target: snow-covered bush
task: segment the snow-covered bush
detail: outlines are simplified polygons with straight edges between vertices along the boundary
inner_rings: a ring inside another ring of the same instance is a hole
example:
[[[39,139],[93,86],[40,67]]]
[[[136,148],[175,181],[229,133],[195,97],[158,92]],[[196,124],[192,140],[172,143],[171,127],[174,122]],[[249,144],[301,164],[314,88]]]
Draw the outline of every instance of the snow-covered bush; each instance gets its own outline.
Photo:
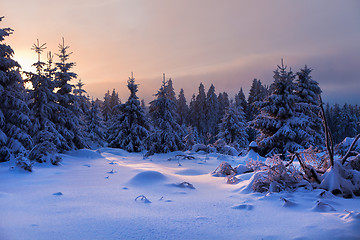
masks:
[[[354,140],[354,138],[347,137],[335,147],[335,152],[340,155],[345,155],[350,146]],[[353,151],[360,152],[360,142],[356,142],[358,143],[354,145]]]
[[[235,148],[230,146],[226,144],[225,140],[221,139],[218,139],[213,145],[216,149],[217,152],[223,154],[234,156],[237,156],[239,153]]]
[[[16,162],[15,162],[17,167],[25,170],[26,171],[32,172],[33,162],[29,160],[29,159],[22,155],[20,155],[16,158]]]
[[[256,160],[249,161],[247,166],[255,171],[255,173],[253,176],[253,181],[251,181],[253,191],[260,192],[279,192],[283,190],[292,190],[298,187],[299,184],[303,179],[300,171],[295,168],[292,164],[286,165],[279,155],[276,155],[271,158],[268,158],[265,163],[260,161]]]
[[[228,163],[224,161],[212,172],[212,176],[217,177],[225,177],[231,175],[235,175],[237,173],[235,169]]]
[[[207,153],[211,153],[216,152],[216,148],[215,148],[210,145],[206,145],[198,143],[198,144],[193,145],[192,150],[194,152],[196,152],[203,151]]]

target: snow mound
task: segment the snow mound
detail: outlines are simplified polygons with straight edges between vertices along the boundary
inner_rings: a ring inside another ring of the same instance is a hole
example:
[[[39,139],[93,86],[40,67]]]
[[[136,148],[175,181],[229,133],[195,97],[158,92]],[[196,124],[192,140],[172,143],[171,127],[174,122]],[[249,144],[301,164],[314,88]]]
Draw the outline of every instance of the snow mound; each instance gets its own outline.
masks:
[[[336,209],[329,204],[322,201],[320,201],[318,200],[315,205],[312,209],[312,211],[319,212],[325,212],[336,211]]]
[[[136,186],[147,186],[160,183],[165,181],[166,179],[167,181],[167,177],[161,173],[156,171],[146,171],[139,173],[135,176],[129,181],[130,184]]]
[[[208,174],[204,172],[199,170],[193,169],[186,169],[179,171],[175,172],[175,174],[187,176],[196,176],[206,174]]]
[[[129,152],[126,151],[122,149],[110,148],[102,148],[98,150],[98,152],[103,153],[108,153],[119,156],[129,156]]]
[[[247,159],[258,160],[263,162],[267,161],[265,160],[267,159],[261,156],[253,150],[251,149],[244,158]]]
[[[69,155],[75,157],[81,158],[94,159],[103,158],[103,156],[97,151],[86,149],[79,149],[81,150],[76,150],[68,152],[67,155]]]

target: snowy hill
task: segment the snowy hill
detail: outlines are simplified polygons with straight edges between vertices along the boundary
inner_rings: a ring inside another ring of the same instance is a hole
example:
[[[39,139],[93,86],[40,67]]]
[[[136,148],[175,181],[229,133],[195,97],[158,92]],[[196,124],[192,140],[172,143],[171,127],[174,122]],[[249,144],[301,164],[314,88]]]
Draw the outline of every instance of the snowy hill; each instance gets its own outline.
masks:
[[[87,150],[74,151],[63,155],[62,166],[53,166],[42,164],[35,165],[33,173],[28,173],[12,168],[9,162],[0,164],[0,240],[31,239],[215,239],[359,239],[360,233],[359,198],[344,199],[319,190],[310,191],[301,188],[295,192],[270,193],[265,194],[241,191],[249,181],[253,173],[239,174],[240,183],[233,185],[226,184],[225,178],[210,175],[222,161],[226,161],[235,166],[246,161],[250,157],[254,157],[255,153],[242,157],[233,157],[213,153],[209,154],[202,153],[190,154],[195,159],[184,159],[175,155],[184,153],[176,152],[156,155],[143,159],[142,153],[130,153],[118,149],[104,148],[97,151]],[[147,200],[141,198],[135,199],[143,194]],[[186,182],[192,184],[180,184]]]

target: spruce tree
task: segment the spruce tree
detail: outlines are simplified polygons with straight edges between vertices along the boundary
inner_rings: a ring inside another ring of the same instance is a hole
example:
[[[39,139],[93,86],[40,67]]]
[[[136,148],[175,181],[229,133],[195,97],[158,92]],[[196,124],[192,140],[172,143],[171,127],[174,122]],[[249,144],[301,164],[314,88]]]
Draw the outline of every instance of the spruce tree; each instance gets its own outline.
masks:
[[[225,113],[225,109],[230,106],[230,101],[228,97],[228,94],[225,92],[218,94],[219,109],[218,107],[218,111],[219,120],[218,124],[220,122],[223,117]]]
[[[252,121],[251,126],[260,131],[260,135],[257,139],[258,144],[262,149],[264,154],[270,155],[279,154],[284,154],[288,151],[293,152],[300,148],[303,148],[302,144],[304,140],[309,138],[308,134],[300,128],[308,120],[296,112],[297,102],[299,101],[299,97],[294,94],[294,89],[295,87],[293,81],[295,77],[291,70],[288,72],[283,64],[274,71],[274,82],[270,87],[271,91],[271,95],[263,101],[256,103],[262,112]]]
[[[109,102],[110,114],[110,119],[114,116],[119,114],[119,108],[118,108],[121,103],[120,99],[118,95],[118,91],[117,93],[115,89],[113,89],[113,91],[111,95],[110,96]]]
[[[248,102],[247,114],[247,119],[248,121],[252,121],[260,112],[258,108],[256,103],[259,102],[264,101],[268,95],[268,91],[266,87],[262,85],[261,81],[256,79],[254,79],[252,83],[252,85],[249,91]],[[257,137],[259,133],[259,132],[252,128],[248,128],[247,133],[248,131],[249,138],[249,142],[254,141]]]
[[[245,114],[246,120],[248,119],[247,117],[248,107],[248,103],[247,103],[242,87],[239,92],[235,95],[235,104],[239,111],[243,111]]]
[[[91,141],[95,143],[96,145],[100,146],[104,146],[105,144],[105,129],[101,115],[100,108],[99,110],[100,105],[100,101],[97,99],[96,101],[92,100],[91,102],[91,106],[86,116],[87,124],[87,134]]]
[[[109,90],[105,93],[104,100],[102,106],[102,112],[103,118],[106,124],[111,118],[111,111],[110,100],[111,96]]]
[[[184,90],[181,88],[178,98],[177,102],[176,100],[177,117],[178,117],[177,121],[180,126],[185,125],[186,121],[187,117],[188,119],[189,109],[186,103],[186,99],[184,94]]]
[[[67,150],[87,147],[84,134],[84,124],[81,120],[79,116],[81,112],[78,106],[77,101],[77,97],[72,94],[72,90],[75,85],[70,84],[71,80],[75,79],[77,78],[77,74],[71,71],[75,64],[74,62],[68,62],[69,57],[72,53],[68,53],[69,46],[65,46],[64,37],[62,40],[62,44],[59,44],[59,54],[56,55],[60,58],[60,62],[56,63],[58,70],[55,74],[56,87],[60,88],[57,90],[58,99],[59,103],[62,108],[57,117],[59,121],[57,127],[59,132],[63,135],[66,140],[67,146],[62,150]]]
[[[196,123],[196,110],[195,108],[196,98],[195,94],[193,94],[189,104],[189,113],[186,120],[188,126],[193,126],[191,127],[196,128],[195,121]]]
[[[206,119],[206,109],[207,111],[206,104],[206,97],[204,85],[200,82],[198,95],[196,97],[192,107],[193,120],[194,128],[195,126],[201,138],[204,138],[206,133],[206,124],[207,126]]]
[[[175,102],[176,102],[176,96],[173,86],[173,82],[171,78],[168,80],[167,87],[167,94],[169,97],[169,99]],[[164,79],[165,78],[165,74],[163,74]]]
[[[88,97],[88,96],[84,95],[87,93],[86,90],[84,90],[83,86],[85,85],[81,80],[80,78],[75,86],[75,88],[73,91],[74,94],[77,99],[75,102],[78,106],[75,107],[79,109],[80,109],[81,119],[85,119],[91,107],[91,103]]]
[[[214,137],[217,135],[218,129],[218,123],[222,116],[219,116],[219,102],[217,96],[215,92],[215,88],[213,84],[212,83],[207,93],[206,100],[206,132],[210,134],[210,135]]]
[[[24,153],[32,147],[32,140],[28,132],[29,128],[31,128],[31,122],[29,116],[29,109],[26,103],[25,89],[24,88],[23,80],[19,72],[20,65],[13,59],[14,52],[11,47],[3,42],[6,37],[13,33],[13,30],[9,28],[0,28],[0,162],[10,160],[11,154]],[[3,17],[0,17],[0,22],[2,21]]]
[[[232,146],[238,149],[240,148],[244,148],[248,146],[248,136],[246,132],[246,122],[245,115],[241,107],[237,107],[234,103],[226,108],[224,116],[221,121],[219,125],[219,131],[218,138],[223,139],[227,144]]]
[[[140,102],[136,94],[138,90],[138,85],[134,83],[136,82],[132,75],[131,79],[129,76],[128,84],[127,86],[130,91],[130,95],[128,99],[125,103],[121,105],[121,111],[114,118],[115,121],[113,121],[109,129],[109,134],[108,141],[110,147],[123,149],[129,152],[140,152],[146,149],[146,142],[145,142],[149,135],[149,128],[145,114],[143,110],[140,105]]]
[[[149,115],[150,115],[152,121],[153,129],[149,139],[150,146],[147,155],[150,155],[156,153],[165,153],[184,149],[184,144],[181,138],[183,135],[182,129],[176,121],[174,116],[176,115],[175,108],[175,103],[168,94],[167,87],[168,87],[168,83],[164,78],[162,84],[156,95],[156,99],[151,102],[150,105]]]
[[[41,62],[41,54],[45,48],[45,44],[40,45],[39,41],[37,39],[37,44],[34,44],[32,48],[38,56],[38,61],[32,65],[36,68],[36,73],[27,73],[28,77],[26,81],[31,83],[32,87],[29,91],[30,102],[29,106],[32,114],[31,118],[34,126],[31,128],[31,132],[34,142],[34,146],[29,155],[29,159],[39,162],[50,162],[54,164],[57,164],[59,160],[55,154],[66,147],[66,140],[57,129],[58,119],[57,117],[62,108],[58,103],[58,96],[54,91],[56,85],[53,78],[54,74],[53,73],[55,68],[52,67],[53,60],[51,54],[48,54],[48,63]],[[47,70],[44,72],[45,65]]]
[[[301,126],[302,130],[308,133],[309,138],[305,139],[301,145],[307,147],[307,148],[311,146],[320,147],[324,144],[324,135],[322,121],[319,115],[320,108],[318,99],[320,94],[321,94],[321,90],[317,82],[313,80],[310,74],[312,70],[306,66],[298,72],[296,81],[295,86],[295,94],[299,97],[299,101],[297,104],[297,111],[307,120],[303,126]]]

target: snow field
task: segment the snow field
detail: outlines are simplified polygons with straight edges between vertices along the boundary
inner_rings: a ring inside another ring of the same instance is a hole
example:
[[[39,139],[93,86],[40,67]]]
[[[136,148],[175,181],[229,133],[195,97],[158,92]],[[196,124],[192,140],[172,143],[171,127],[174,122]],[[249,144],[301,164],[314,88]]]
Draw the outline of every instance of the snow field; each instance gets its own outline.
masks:
[[[303,189],[290,193],[286,192],[266,194],[249,192],[245,194],[244,190],[251,178],[252,172],[238,176],[242,181],[235,185],[228,185],[223,177],[212,177],[210,173],[224,160],[235,166],[245,161],[249,155],[244,157],[232,157],[223,155],[199,153],[193,154],[195,160],[177,160],[175,156],[180,152],[158,154],[145,159],[138,153],[130,153],[116,149],[104,148],[97,151],[87,150],[76,151],[63,155],[62,166],[58,167],[42,164],[35,165],[33,174],[10,168],[11,163],[0,163],[0,240],[29,239],[198,239],[360,239],[360,218],[356,212],[360,211],[359,198],[345,199],[334,196],[321,190],[310,191]],[[184,181],[193,184],[195,189],[178,186]],[[135,198],[143,194],[152,203],[147,203]]]

